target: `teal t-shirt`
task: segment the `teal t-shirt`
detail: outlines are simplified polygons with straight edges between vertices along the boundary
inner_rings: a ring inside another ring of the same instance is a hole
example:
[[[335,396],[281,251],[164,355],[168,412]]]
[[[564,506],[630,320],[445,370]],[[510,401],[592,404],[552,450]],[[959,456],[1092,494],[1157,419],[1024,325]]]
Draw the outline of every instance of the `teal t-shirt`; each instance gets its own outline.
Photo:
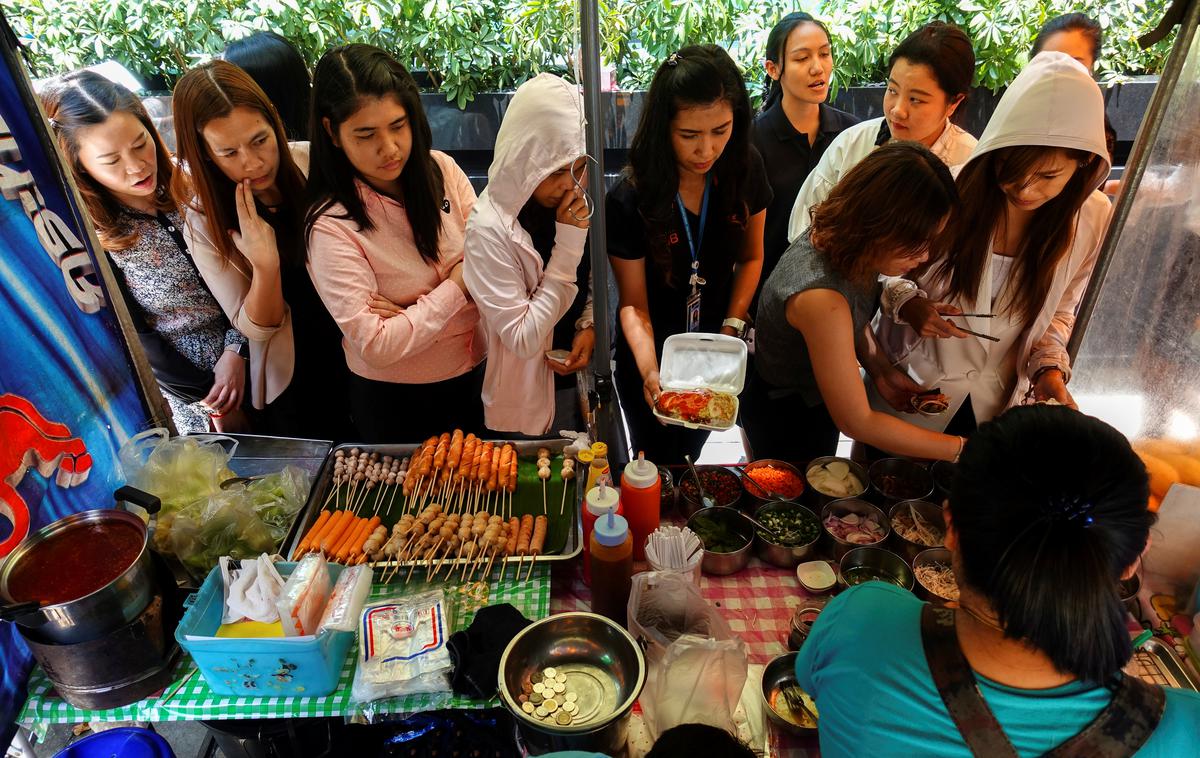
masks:
[[[821,754],[826,758],[841,756],[916,756],[969,758],[970,754],[933,684],[921,641],[920,615],[923,602],[905,590],[880,582],[870,582],[847,590],[832,601],[820,615],[797,657],[797,681],[815,700],[819,713]],[[983,696],[1021,758],[1040,756],[1083,730],[1110,701],[1108,689],[1075,682],[1048,690],[1019,690],[976,675]],[[1165,713],[1156,731],[1137,754],[1138,758],[1200,756],[1200,694],[1168,688]]]

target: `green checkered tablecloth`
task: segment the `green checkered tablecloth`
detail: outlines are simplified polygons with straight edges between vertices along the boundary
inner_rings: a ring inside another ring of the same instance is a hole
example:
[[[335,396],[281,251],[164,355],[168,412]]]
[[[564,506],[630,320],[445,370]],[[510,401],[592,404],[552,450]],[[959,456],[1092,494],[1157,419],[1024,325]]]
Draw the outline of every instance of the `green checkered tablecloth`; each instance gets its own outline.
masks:
[[[351,702],[350,696],[357,651],[357,642],[345,661],[337,690],[331,696],[316,698],[294,697],[224,697],[213,693],[186,653],[182,654],[173,681],[161,695],[115,709],[96,711],[78,709],[66,703],[53,692],[53,685],[38,666],[29,679],[29,697],[18,719],[22,724],[36,729],[54,723],[134,721],[175,721],[301,717],[354,717],[370,714],[408,714],[436,708],[482,708],[498,704],[498,699],[483,701],[443,695],[417,695],[383,700],[363,705]],[[485,605],[509,602],[533,621],[550,615],[550,568],[547,563],[535,566],[529,581],[520,583],[509,580],[489,583]],[[452,586],[444,586],[451,608],[453,631],[466,629],[481,603]],[[404,584],[374,585],[370,599],[377,600],[405,592]],[[419,592],[436,586],[414,579],[412,591]]]

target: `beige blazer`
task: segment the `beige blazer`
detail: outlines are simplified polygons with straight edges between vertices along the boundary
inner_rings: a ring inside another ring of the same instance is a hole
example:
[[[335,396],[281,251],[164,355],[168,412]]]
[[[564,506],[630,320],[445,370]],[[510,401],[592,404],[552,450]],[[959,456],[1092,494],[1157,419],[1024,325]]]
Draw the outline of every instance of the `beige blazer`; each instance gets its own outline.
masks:
[[[184,233],[188,248],[203,278],[232,324],[249,339],[250,358],[251,400],[254,407],[260,409],[275,400],[289,385],[293,376],[295,352],[290,310],[285,302],[283,319],[277,325],[260,325],[251,320],[245,312],[244,302],[251,286],[252,270],[249,263],[240,257],[227,263],[221,258],[205,214],[184,206]],[[288,143],[293,159],[306,177],[309,170],[309,142]]]

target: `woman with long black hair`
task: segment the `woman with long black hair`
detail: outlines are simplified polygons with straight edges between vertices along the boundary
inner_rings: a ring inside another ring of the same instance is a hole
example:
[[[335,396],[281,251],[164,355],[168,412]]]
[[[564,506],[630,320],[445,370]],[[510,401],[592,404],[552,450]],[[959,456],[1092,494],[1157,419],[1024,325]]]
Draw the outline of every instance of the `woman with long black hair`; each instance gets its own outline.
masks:
[[[615,378],[634,447],[661,464],[681,462],[684,454],[698,455],[709,433],[660,424],[651,411],[660,392],[659,359],[667,336],[693,331],[742,335],[761,271],[763,223],[771,192],[760,157],[752,145],[750,105],[740,72],[724,50],[714,45],[684,47],[661,65],[652,82],[630,152],[630,163],[622,180],[607,196],[608,249],[620,296]]]
[[[351,372],[351,412],[360,437],[369,442],[426,437],[446,428],[483,429],[482,382],[486,343],[479,316],[462,277],[465,226],[477,199],[468,178],[449,155],[431,149],[432,137],[415,82],[405,68],[383,50],[366,44],[351,44],[328,51],[316,67],[314,79],[309,205],[304,225],[309,271],[318,293],[341,329],[346,360]]]

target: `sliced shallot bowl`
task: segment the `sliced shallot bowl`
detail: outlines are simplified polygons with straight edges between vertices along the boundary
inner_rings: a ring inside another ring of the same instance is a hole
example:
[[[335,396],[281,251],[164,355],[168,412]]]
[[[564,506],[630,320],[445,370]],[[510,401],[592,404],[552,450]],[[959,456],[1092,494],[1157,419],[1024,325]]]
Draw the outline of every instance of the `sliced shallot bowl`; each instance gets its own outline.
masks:
[[[820,517],[823,530],[830,543],[831,554],[835,560],[839,560],[845,553],[854,548],[865,546],[880,546],[887,538],[890,532],[890,523],[885,513],[873,504],[859,498],[845,498],[828,503],[822,510]]]

